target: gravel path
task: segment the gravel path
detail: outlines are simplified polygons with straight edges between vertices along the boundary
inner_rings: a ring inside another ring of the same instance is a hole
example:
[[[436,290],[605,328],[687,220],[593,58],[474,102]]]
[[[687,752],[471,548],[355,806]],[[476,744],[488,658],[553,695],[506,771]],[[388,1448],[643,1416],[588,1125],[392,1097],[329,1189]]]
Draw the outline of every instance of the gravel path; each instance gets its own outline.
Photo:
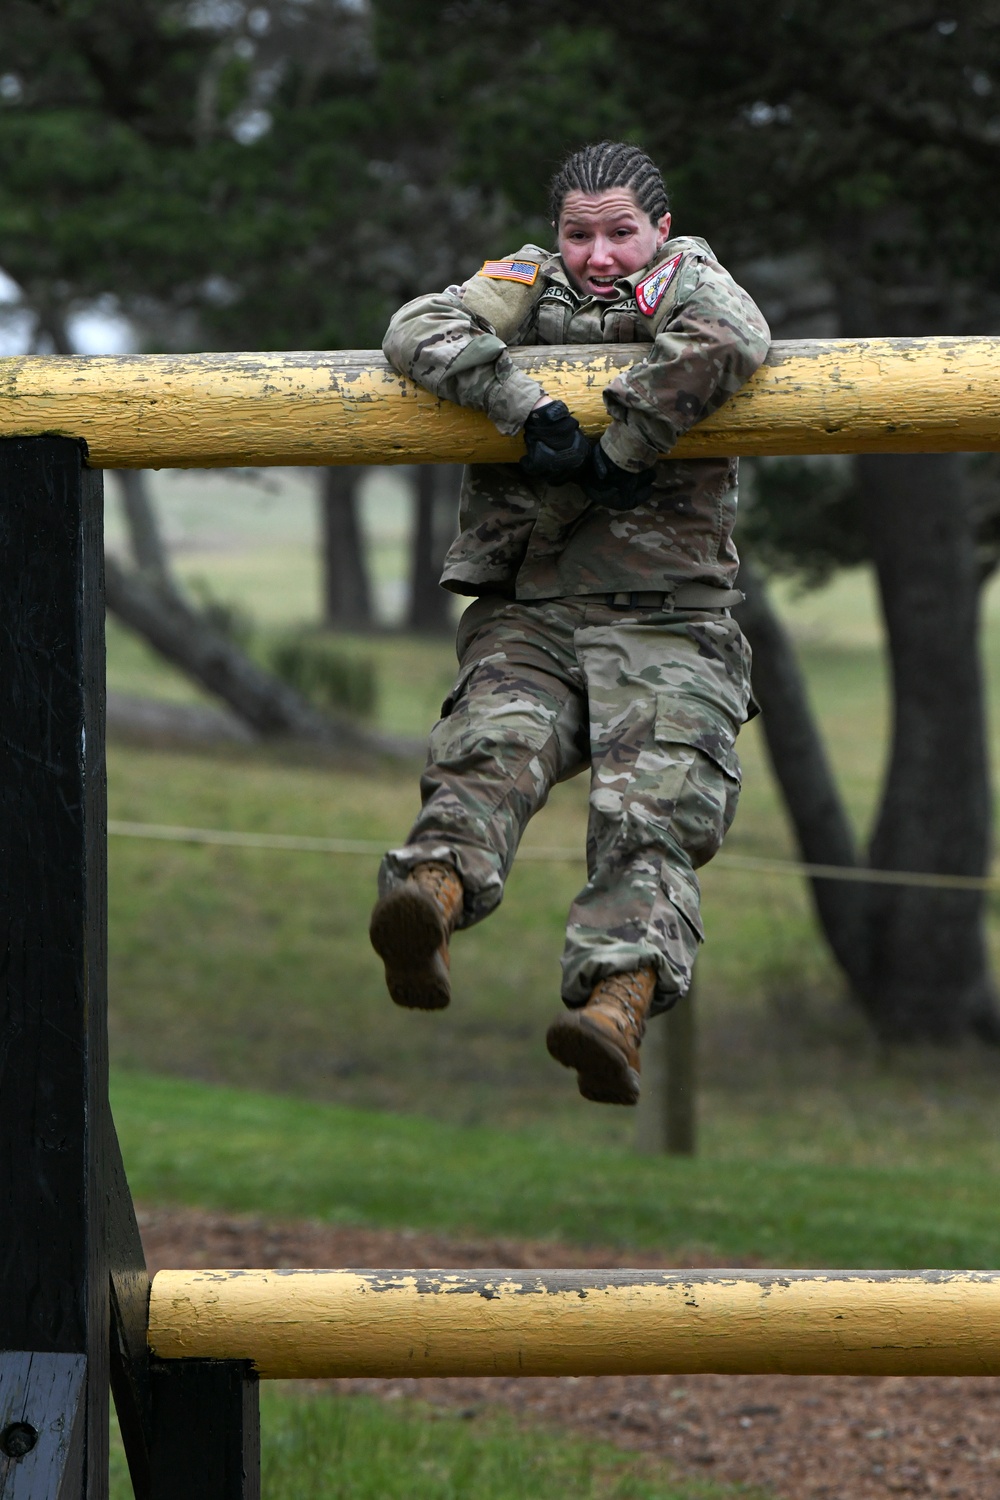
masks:
[[[1000,1500],[1000,1379],[741,1376],[638,1377],[330,1381],[332,1388],[373,1393],[387,1399],[412,1396],[474,1416],[487,1409],[501,1407],[546,1424],[579,1428],[629,1449],[640,1449],[666,1457],[683,1473],[759,1486],[784,1500],[883,1500],[892,1495],[947,1497],[951,1500]],[[151,1271],[169,1266],[251,1266],[513,1267],[511,1268],[721,1265],[701,1257],[676,1258],[536,1242],[458,1239],[440,1235],[284,1222],[191,1210],[140,1210],[139,1218]]]

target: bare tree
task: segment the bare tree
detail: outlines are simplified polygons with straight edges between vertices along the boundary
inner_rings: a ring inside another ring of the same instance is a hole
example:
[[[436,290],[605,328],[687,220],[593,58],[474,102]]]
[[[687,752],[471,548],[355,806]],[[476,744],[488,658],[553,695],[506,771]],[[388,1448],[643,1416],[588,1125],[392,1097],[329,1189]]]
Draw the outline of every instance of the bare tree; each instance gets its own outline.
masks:
[[[747,600],[735,612],[754,652],[753,689],[762,709],[767,747],[805,862],[835,866],[981,876],[986,870],[990,824],[985,798],[984,739],[977,731],[958,743],[948,705],[960,703],[963,726],[976,726],[981,694],[974,644],[978,589],[961,517],[938,499],[945,476],[925,454],[911,467],[898,458],[876,463],[870,497],[875,544],[882,533],[895,560],[880,565],[910,572],[882,595],[888,618],[895,709],[892,745],[881,801],[866,858],[858,847],[814,718],[793,645],[754,568],[744,560],[739,578]],[[1000,1042],[1000,1026],[982,931],[983,891],[845,881],[814,875],[810,882],[817,915],[834,957],[879,1034],[888,1041],[955,1040],[969,1030],[992,1043]],[[968,612],[970,619],[954,631],[949,626],[955,610]],[[953,775],[943,780],[938,773],[945,753],[944,738]]]
[[[359,483],[365,471],[364,466],[347,465],[327,468],[320,471],[320,490],[323,621],[329,627],[362,630],[370,629],[373,622],[371,594],[359,509]]]
[[[213,695],[221,699],[247,725],[261,736],[288,736],[331,748],[381,753],[409,752],[409,746],[316,710],[295,688],[258,664],[187,599],[173,575],[143,471],[115,471],[122,490],[131,549],[137,566],[128,569],[110,555],[105,559],[107,608],[163,657]]]
[[[747,599],[734,612],[753,650],[753,693],[763,712],[763,728],[769,757],[795,831],[801,858],[806,862],[854,868],[859,863],[854,835],[809,701],[806,683],[789,633],[771,603],[761,575],[744,554],[738,582]],[[834,880],[812,879],[812,893],[821,925],[835,958],[855,990],[864,988],[864,936],[865,890],[863,885]]]
[[[427,634],[448,634],[452,627],[451,596],[439,583],[445,553],[456,529],[458,494],[463,469],[457,465],[419,465],[414,468],[414,522],[412,536],[409,599],[407,625],[410,630]]]
[[[175,588],[166,551],[149,491],[145,470],[121,469],[114,472],[120,487],[125,518],[134,562],[143,573],[162,588]]]

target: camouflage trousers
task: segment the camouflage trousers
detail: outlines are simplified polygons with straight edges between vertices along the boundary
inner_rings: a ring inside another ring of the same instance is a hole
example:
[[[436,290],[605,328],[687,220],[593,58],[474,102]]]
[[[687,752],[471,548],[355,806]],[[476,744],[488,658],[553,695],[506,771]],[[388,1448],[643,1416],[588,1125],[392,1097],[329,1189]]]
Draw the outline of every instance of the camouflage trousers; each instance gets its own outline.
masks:
[[[587,851],[588,881],[569,910],[561,995],[568,1006],[582,1006],[601,977],[646,964],[658,974],[654,1010],[665,1010],[687,989],[702,930],[697,869],[716,853],[736,811],[740,774],[734,743],[749,702],[749,647],[727,611],[621,610],[585,597],[522,604],[485,597],[470,606],[459,625],[459,677],[430,736],[427,766],[421,780],[422,809],[404,847],[387,853],[378,878],[383,893],[423,860],[442,860],[457,869],[466,890],[462,927],[476,923],[497,907],[523,831],[554,785],[591,766]]]

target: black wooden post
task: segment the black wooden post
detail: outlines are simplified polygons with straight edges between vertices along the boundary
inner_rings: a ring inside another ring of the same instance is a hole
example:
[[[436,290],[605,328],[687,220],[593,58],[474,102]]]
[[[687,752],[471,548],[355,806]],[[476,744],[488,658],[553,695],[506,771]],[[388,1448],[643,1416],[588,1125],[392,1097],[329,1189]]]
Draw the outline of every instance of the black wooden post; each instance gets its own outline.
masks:
[[[103,1500],[107,1493],[109,1271],[106,1244],[105,1134],[107,1117],[105,775],[101,475],[85,469],[80,445],[65,438],[0,441],[0,1115],[0,1497]]]
[[[136,1221],[108,1104],[106,825],[102,475],[86,469],[81,445],[63,437],[0,441],[0,1018],[0,1500],[108,1500],[108,1383],[110,1379],[137,1499],[251,1500],[260,1494],[256,1375],[243,1363],[174,1362],[151,1373],[147,1345],[149,1283]]]
[[[152,1362],[153,1411],[151,1500],[260,1500],[260,1449],[258,1379],[249,1364],[242,1361],[190,1360]]]
[[[108,1210],[106,1223],[110,1302],[110,1380],[136,1500],[149,1500],[151,1483],[152,1396],[147,1338],[150,1286],[143,1249],[114,1126],[108,1109],[105,1120],[105,1174]]]

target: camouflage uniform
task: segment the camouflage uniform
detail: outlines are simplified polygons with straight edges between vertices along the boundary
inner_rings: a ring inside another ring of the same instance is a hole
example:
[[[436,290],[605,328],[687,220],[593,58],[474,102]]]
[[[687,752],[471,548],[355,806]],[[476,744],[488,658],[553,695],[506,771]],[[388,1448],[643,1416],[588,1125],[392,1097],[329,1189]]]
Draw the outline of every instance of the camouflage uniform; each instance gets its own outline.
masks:
[[[563,999],[571,1006],[584,1004],[598,978],[648,964],[657,970],[657,1009],[665,1009],[686,989],[701,930],[696,869],[715,854],[735,812],[740,777],[734,742],[749,703],[749,649],[728,613],[738,561],[731,537],[737,502],[737,460],[657,461],[653,499],[632,511],[618,512],[589,504],[577,485],[552,486],[526,477],[516,465],[472,465],[463,484],[459,536],[447,555],[442,583],[453,591],[483,596],[465,612],[458,634],[459,678],[432,733],[422,788],[423,809],[404,847],[388,853],[379,876],[383,893],[419,862],[438,859],[457,868],[465,889],[464,926],[480,920],[499,903],[523,828],[556,783],[591,765],[588,883],[571,908],[563,964]],[[604,397],[613,420],[603,445],[620,467],[640,471],[748,379],[767,353],[768,333],[764,318],[699,239],[677,239],[664,246],[649,267],[619,282],[615,300],[582,296],[573,289],[559,258],[528,245],[513,260],[538,271],[531,285],[484,275],[405,305],[392,319],[383,347],[393,365],[442,398],[484,410],[503,432],[518,432],[543,389],[512,364],[505,350],[514,344],[650,343],[649,355],[611,381]],[[649,315],[641,310],[650,285],[661,294]]]

